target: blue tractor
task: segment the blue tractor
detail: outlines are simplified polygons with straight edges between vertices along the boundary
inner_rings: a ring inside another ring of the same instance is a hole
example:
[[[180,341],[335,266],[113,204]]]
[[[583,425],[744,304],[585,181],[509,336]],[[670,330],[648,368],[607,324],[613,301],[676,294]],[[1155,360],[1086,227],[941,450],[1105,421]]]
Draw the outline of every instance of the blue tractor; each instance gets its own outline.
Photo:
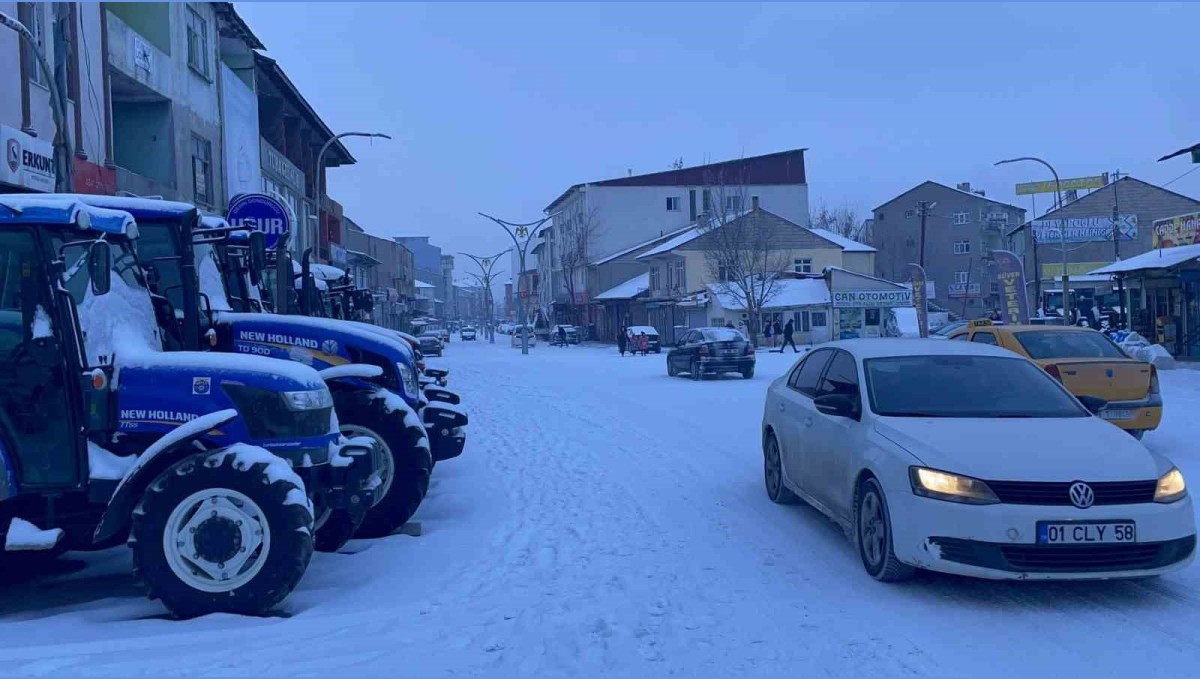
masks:
[[[0,363],[0,511],[0,561],[67,550],[96,550],[126,542],[133,553],[135,573],[173,614],[183,618],[215,612],[262,614],[278,604],[298,584],[313,551],[315,520],[321,507],[346,508],[361,515],[376,499],[370,467],[355,461],[375,454],[368,441],[345,442],[337,430],[332,394],[317,371],[297,363],[206,352],[163,352],[163,333],[173,332],[176,323],[160,324],[133,244],[139,228],[128,213],[89,206],[67,197],[0,196],[0,349],[8,358]]]
[[[319,534],[317,548],[335,549],[350,534],[362,538],[381,537],[393,533],[415,513],[427,491],[434,458],[430,448],[449,458],[463,451],[467,417],[451,404],[427,405],[418,378],[414,354],[406,342],[366,324],[280,313],[262,313],[263,305],[228,289],[220,255],[238,229],[225,226],[203,229],[203,215],[192,205],[161,200],[100,196],[76,196],[80,200],[99,207],[129,211],[139,223],[138,254],[152,271],[153,285],[171,309],[198,307],[198,313],[175,313],[181,320],[177,339],[185,349],[210,348],[220,352],[285,359],[315,368],[327,376],[341,433],[348,437],[365,438],[374,442],[379,476],[378,500],[358,526],[345,511],[334,511],[324,531],[332,536],[327,545]],[[267,271],[267,256],[258,233],[247,239],[247,267],[257,284]],[[277,257],[269,275],[279,287],[290,288],[294,278],[289,257]],[[444,425],[428,430],[426,423],[432,418]]]

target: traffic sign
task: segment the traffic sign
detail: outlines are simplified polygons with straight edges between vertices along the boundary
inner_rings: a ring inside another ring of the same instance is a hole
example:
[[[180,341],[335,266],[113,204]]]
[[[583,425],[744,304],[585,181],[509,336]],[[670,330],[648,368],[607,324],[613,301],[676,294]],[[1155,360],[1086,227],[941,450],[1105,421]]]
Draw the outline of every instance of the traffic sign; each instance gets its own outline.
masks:
[[[232,199],[225,219],[230,225],[263,232],[265,236],[266,249],[273,249],[283,235],[290,232],[291,222],[287,206],[273,196],[257,193],[250,193],[237,195]]]

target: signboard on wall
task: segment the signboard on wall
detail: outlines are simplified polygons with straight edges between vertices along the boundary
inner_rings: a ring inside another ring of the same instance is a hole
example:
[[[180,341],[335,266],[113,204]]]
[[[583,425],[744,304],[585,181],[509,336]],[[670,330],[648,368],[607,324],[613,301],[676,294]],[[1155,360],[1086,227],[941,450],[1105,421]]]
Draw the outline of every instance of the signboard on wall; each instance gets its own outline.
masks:
[[[831,291],[831,301],[834,308],[904,307],[913,305],[913,291],[906,288],[878,290]]]
[[[53,146],[49,141],[37,138],[11,127],[0,125],[0,145],[3,149],[4,159],[0,166],[0,182],[42,192],[54,192],[56,173]]]
[[[1158,220],[1153,223],[1153,233],[1152,248],[1166,248],[1183,245],[1191,245],[1200,242],[1200,213],[1192,213],[1164,219]]]
[[[226,65],[222,63],[221,111],[225,127],[224,144],[225,174],[229,196],[260,191],[263,185],[260,155],[260,149],[258,101],[256,93],[247,85]]]
[[[1055,193],[1057,189],[1062,191],[1096,189],[1104,187],[1108,184],[1108,174],[1103,175],[1063,179],[1058,182],[1057,188],[1054,180],[1023,183],[1017,183],[1015,191],[1016,195],[1027,195],[1043,193]]]
[[[1030,222],[1036,239],[1039,244],[1050,244],[1062,242],[1063,238],[1062,231],[1065,222],[1066,236],[1065,240],[1069,243],[1098,242],[1111,241],[1113,237],[1112,230],[1112,220],[1110,215],[1059,219],[1041,219]],[[1136,214],[1122,214],[1119,218],[1119,236],[1121,241],[1134,241],[1138,235],[1138,219]]]
[[[972,298],[980,297],[981,293],[981,284],[977,282],[972,283],[953,283],[948,286],[948,296],[955,299]]]
[[[274,249],[280,238],[290,231],[290,219],[287,207],[277,199],[269,195],[252,193],[238,195],[232,199],[225,219],[230,225],[263,232],[265,236],[265,245],[268,250]]]

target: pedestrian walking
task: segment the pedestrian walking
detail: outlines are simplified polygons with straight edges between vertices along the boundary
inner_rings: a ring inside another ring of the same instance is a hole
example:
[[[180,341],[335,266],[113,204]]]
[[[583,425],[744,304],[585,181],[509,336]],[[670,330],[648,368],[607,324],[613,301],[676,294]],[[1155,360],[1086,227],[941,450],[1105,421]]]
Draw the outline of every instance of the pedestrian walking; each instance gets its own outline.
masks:
[[[621,327],[618,334],[617,340],[618,348],[622,358],[625,354],[629,338],[625,327]]]
[[[767,342],[769,348],[774,348],[774,341],[775,337],[773,329],[773,324],[768,320],[764,325],[764,334],[766,338]]]
[[[558,339],[560,346],[565,348],[567,345],[567,337],[565,329],[561,324],[557,331]]]
[[[779,321],[775,320],[772,325],[773,327],[773,333],[776,344],[781,344],[782,338],[783,329]]]
[[[639,334],[638,339],[637,347],[641,352],[643,356],[648,355],[649,339],[644,331]]]
[[[793,319],[789,319],[783,330],[782,337],[782,343],[779,349],[779,353],[783,353],[783,351],[790,343],[795,353],[798,353],[798,349],[795,344],[793,335],[794,333]]]

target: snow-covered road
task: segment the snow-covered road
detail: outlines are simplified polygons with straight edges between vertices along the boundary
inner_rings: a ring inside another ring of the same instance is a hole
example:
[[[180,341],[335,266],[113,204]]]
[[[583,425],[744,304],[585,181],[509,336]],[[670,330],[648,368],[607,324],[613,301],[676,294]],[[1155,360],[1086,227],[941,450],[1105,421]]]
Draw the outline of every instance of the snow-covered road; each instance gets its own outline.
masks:
[[[760,354],[757,378],[700,382],[666,377],[663,356],[619,358],[613,349],[536,347],[527,359],[506,345],[454,341],[442,361],[472,418],[464,457],[438,466],[429,497],[418,514],[426,535],[352,544],[355,554],[317,555],[299,588],[276,619],[218,616],[182,623],[162,619],[159,604],[138,598],[123,549],[80,558],[69,554],[52,573],[20,584],[0,579],[0,660],[4,675],[110,675],[369,676],[611,674],[709,676],[730,674],[941,675],[1179,675],[1200,672],[1200,565],[1158,580],[1108,583],[999,583],[929,575],[899,586],[876,583],[864,574],[849,543],[835,526],[805,506],[772,505],[762,489],[759,423],[766,384],[789,367],[796,356]],[[1167,410],[1162,429],[1146,436],[1146,445],[1172,456],[1190,478],[1199,479],[1200,372],[1181,370],[1162,374]]]

